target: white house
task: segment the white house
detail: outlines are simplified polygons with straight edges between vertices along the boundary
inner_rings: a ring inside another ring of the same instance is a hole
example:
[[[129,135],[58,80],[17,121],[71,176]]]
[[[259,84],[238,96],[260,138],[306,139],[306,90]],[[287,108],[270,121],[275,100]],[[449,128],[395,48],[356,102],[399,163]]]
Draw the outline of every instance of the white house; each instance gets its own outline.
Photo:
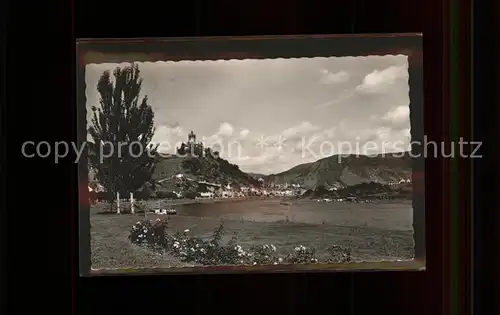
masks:
[[[214,193],[212,192],[201,192],[200,195],[201,197],[206,198],[214,198]]]
[[[284,193],[285,196],[293,196],[293,191],[291,190],[285,190]]]
[[[173,191],[173,192],[176,196],[177,198],[181,198],[182,196],[183,195],[179,192]]]

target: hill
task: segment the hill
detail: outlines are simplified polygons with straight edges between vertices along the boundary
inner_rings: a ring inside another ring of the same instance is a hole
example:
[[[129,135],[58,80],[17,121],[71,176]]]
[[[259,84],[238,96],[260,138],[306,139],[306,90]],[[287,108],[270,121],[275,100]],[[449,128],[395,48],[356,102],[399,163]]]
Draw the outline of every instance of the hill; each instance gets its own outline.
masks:
[[[178,174],[184,174],[185,176],[194,180],[212,182],[224,185],[230,184],[247,185],[258,185],[257,180],[248,174],[241,171],[238,166],[230,163],[225,159],[218,157],[205,156],[201,157],[187,157],[171,156],[169,157],[159,158],[152,177],[154,181],[163,180],[172,177]]]
[[[261,185],[258,180],[252,176],[240,170],[238,166],[230,163],[208,148],[202,149],[204,154],[197,156],[188,154],[180,155],[167,155],[157,154],[155,166],[150,180],[140,189],[136,192],[137,198],[145,198],[148,196],[154,196],[173,197],[176,193],[193,196],[197,193],[212,191],[218,187],[226,187],[229,185],[234,188],[245,186],[250,186],[257,187]],[[89,167],[89,179],[93,180],[95,176],[95,171]],[[88,153],[93,154],[92,149]]]
[[[321,185],[315,189],[306,191],[303,195],[299,196],[302,198],[321,199],[342,199],[354,201],[380,199],[403,199],[412,200],[412,183],[407,183],[388,185],[372,182],[369,183],[363,183],[345,187],[336,190],[332,189],[328,189]]]
[[[401,152],[398,157],[391,154],[372,156],[357,155],[341,156],[336,155],[324,158],[312,163],[301,164],[279,174],[274,174],[264,177],[266,183],[287,184],[299,184],[303,187],[309,189],[314,189],[320,186],[329,186],[338,188],[342,188],[365,183],[379,183],[384,185],[398,183],[401,179],[405,180],[411,177],[412,169],[411,158],[407,152]]]
[[[211,191],[215,188],[229,185],[233,187],[248,186],[258,186],[259,182],[254,178],[248,174],[241,171],[238,166],[230,163],[226,160],[217,156],[211,154],[207,154],[199,157],[191,156],[181,156],[175,155],[158,158],[151,181],[153,184],[153,190],[171,193],[175,191],[184,194],[191,194]]]

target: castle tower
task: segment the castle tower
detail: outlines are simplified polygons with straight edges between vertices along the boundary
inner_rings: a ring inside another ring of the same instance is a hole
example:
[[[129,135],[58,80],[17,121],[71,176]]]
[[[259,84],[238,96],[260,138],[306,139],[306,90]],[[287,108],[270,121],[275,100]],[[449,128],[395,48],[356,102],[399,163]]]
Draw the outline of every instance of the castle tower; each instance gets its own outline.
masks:
[[[196,143],[196,136],[192,130],[188,136],[188,143]]]

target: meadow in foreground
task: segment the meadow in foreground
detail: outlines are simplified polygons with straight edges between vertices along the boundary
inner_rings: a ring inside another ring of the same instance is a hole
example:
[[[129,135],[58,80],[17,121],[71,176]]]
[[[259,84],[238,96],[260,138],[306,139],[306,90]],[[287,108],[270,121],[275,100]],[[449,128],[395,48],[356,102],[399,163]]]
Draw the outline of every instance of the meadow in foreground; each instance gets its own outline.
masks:
[[[154,221],[147,220],[139,221],[133,226],[128,239],[134,244],[146,247],[157,252],[170,254],[184,262],[207,266],[226,265],[269,265],[303,263],[320,263],[314,247],[308,248],[302,245],[295,246],[294,250],[285,255],[279,254],[275,245],[271,244],[255,245],[245,248],[238,244],[238,239],[236,234],[226,243],[222,242],[225,231],[223,221],[213,233],[211,239],[207,240],[189,235],[189,229],[171,234],[168,230],[168,220],[159,218]],[[350,248],[334,245],[328,248],[329,257],[323,262],[328,263],[348,262],[352,261]]]

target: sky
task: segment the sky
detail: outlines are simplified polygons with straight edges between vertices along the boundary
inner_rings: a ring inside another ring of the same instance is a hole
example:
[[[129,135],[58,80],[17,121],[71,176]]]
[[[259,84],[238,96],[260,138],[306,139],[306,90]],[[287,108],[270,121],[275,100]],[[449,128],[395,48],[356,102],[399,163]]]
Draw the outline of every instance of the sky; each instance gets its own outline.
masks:
[[[397,152],[409,149],[410,137],[408,68],[407,56],[399,55],[381,56],[244,60],[137,62],[143,82],[140,98],[146,95],[155,113],[154,121],[156,130],[152,141],[160,144],[159,151],[172,154],[181,141],[186,141],[188,133],[193,130],[198,140],[218,151],[222,157],[239,166],[242,171],[268,175],[285,171],[297,165],[314,161],[335,154],[357,153],[362,154],[374,154],[384,152]],[[97,82],[104,71],[130,65],[125,64],[90,64],[86,66],[87,120],[90,124],[91,106],[99,106],[99,95],[96,90]]]

